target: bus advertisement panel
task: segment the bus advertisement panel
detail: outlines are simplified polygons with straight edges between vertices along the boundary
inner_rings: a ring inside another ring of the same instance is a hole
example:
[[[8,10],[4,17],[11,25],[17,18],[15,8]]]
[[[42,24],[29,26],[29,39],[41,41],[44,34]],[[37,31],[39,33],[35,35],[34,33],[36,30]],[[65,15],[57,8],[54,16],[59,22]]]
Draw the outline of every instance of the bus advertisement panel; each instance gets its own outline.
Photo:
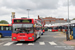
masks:
[[[37,26],[35,29],[35,20],[33,19],[23,18],[19,18],[21,19],[12,19],[12,30],[13,28],[12,35],[12,41],[35,41],[38,37],[39,39],[41,35],[40,34],[39,30],[40,29],[36,30]]]
[[[11,36],[12,32],[11,27],[13,25],[9,24],[0,24],[0,38],[7,36]]]

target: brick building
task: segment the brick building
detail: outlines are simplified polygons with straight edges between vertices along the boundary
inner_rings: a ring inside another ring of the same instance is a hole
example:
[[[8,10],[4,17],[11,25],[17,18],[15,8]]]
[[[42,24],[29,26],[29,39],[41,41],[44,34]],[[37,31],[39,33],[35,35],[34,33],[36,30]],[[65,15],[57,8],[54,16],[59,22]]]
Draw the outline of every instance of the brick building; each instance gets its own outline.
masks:
[[[60,23],[66,23],[66,20],[63,18],[58,18],[50,17],[46,17],[41,19],[43,20],[45,24],[49,24]],[[38,19],[40,19],[39,15],[38,14]]]

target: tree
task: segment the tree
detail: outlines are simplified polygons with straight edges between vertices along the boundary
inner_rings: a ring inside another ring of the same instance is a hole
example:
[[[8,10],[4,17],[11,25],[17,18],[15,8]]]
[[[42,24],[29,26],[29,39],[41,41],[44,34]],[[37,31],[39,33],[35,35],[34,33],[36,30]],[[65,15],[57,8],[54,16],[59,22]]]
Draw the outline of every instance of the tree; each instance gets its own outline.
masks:
[[[75,20],[75,18],[71,19],[74,20]]]
[[[7,21],[3,20],[2,21],[1,19],[0,24],[9,24]]]

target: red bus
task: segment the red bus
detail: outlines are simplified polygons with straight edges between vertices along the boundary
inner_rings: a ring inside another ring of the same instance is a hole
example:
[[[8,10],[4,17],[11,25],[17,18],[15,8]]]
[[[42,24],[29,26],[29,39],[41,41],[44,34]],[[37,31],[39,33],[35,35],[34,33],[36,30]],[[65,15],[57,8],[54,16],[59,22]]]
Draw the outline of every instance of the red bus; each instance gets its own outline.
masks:
[[[35,41],[36,39],[41,37],[40,26],[41,28],[40,24],[36,23],[34,19],[23,18],[19,18],[19,19],[14,18],[13,20],[12,18],[12,31],[13,29],[12,34],[12,41]]]
[[[66,33],[65,32],[67,31],[68,27],[66,26],[62,26],[62,32]]]
[[[58,27],[57,26],[53,26],[52,28],[52,32],[54,32],[58,31]]]

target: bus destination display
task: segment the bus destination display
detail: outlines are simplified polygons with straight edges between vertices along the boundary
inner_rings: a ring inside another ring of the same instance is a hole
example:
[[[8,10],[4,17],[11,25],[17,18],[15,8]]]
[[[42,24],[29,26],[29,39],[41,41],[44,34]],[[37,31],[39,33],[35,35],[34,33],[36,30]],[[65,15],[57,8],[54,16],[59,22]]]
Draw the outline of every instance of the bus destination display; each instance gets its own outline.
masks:
[[[26,19],[22,20],[14,20],[14,23],[31,23],[33,21],[30,19]]]

